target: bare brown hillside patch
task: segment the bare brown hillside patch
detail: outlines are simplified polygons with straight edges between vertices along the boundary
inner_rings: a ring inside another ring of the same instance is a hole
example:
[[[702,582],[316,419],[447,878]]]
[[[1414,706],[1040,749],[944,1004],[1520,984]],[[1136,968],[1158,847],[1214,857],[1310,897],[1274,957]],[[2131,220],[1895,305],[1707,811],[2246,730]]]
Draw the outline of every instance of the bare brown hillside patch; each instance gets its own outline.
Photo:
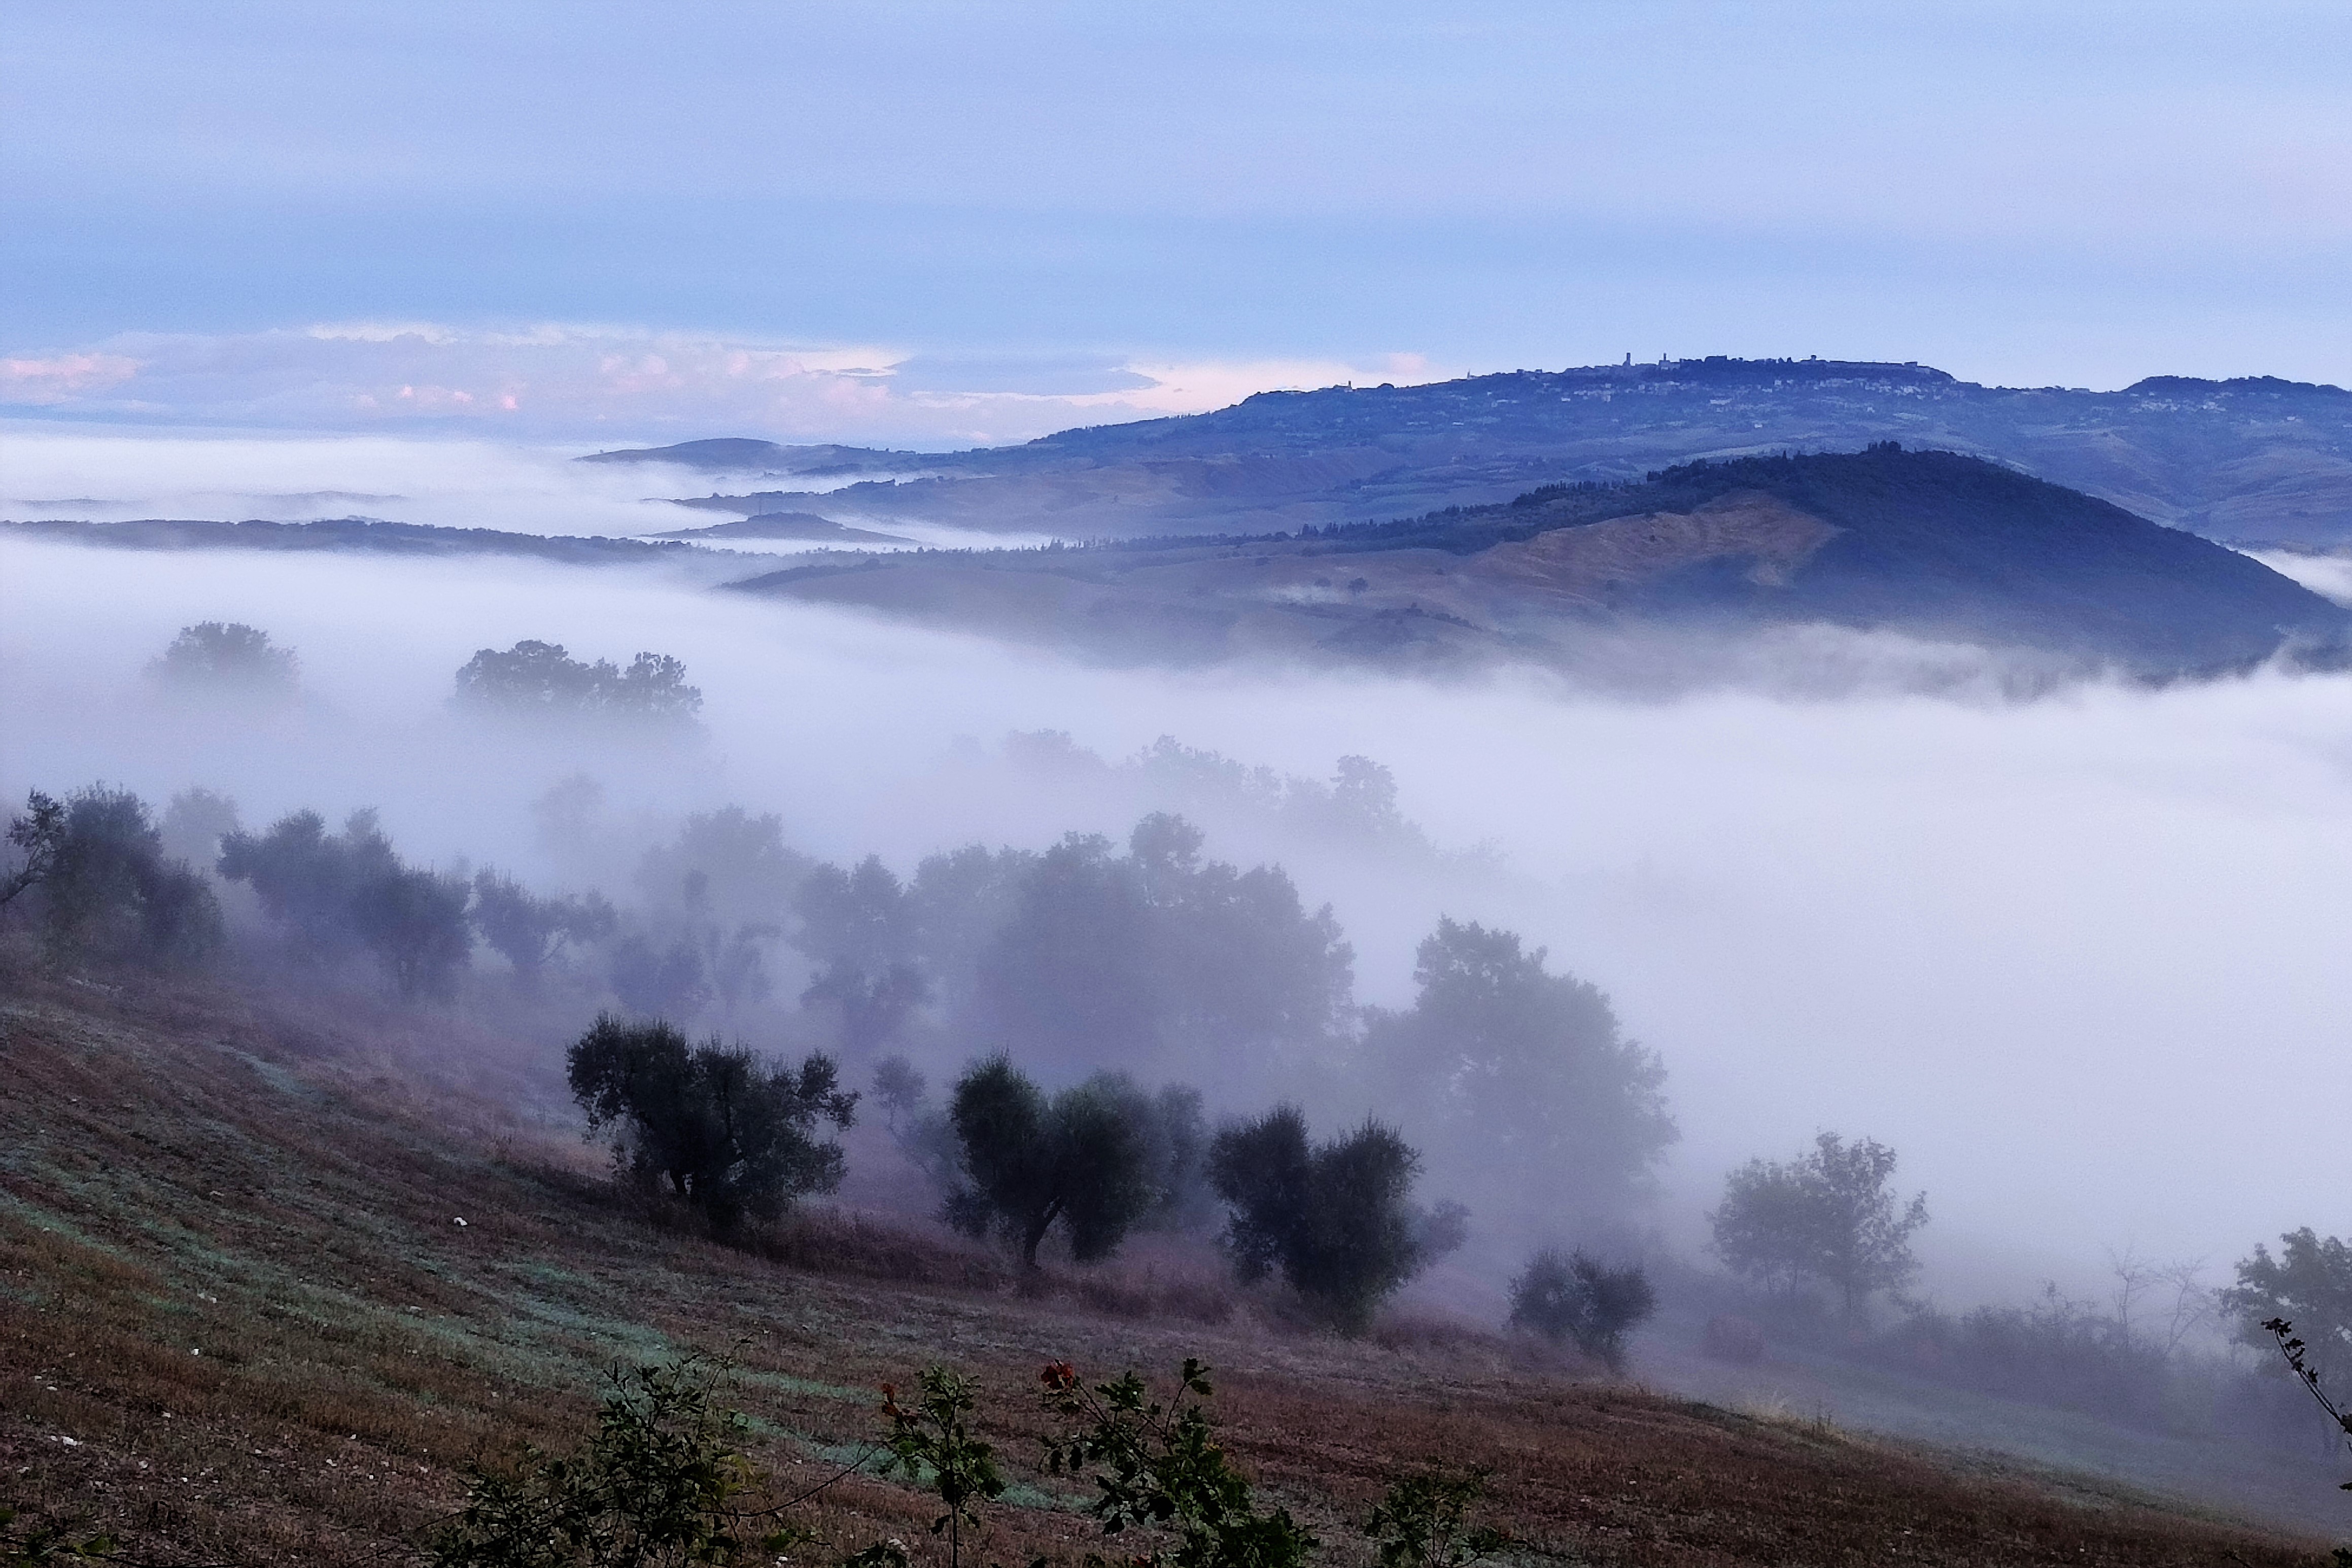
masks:
[[[417,1019],[380,1038],[354,1022],[328,1030],[253,995],[194,985],[104,992],[19,977],[0,995],[0,1470],[6,1490],[49,1511],[84,1511],[155,1560],[327,1564],[373,1561],[459,1498],[465,1465],[533,1442],[562,1447],[591,1411],[601,1368],[698,1344],[736,1357],[762,1462],[785,1479],[814,1479],[878,1430],[873,1388],[942,1360],[981,1379],[984,1424],[1030,1491],[996,1513],[990,1558],[1074,1562],[1095,1537],[1035,1464],[1045,1420],[1034,1396],[1038,1365],[1062,1357],[1099,1376],[1132,1364],[1162,1375],[1188,1354],[1215,1364],[1226,1439],[1251,1473],[1326,1536],[1332,1563],[1366,1561],[1351,1528],[1389,1479],[1420,1466],[1488,1466],[1496,1475],[1493,1516],[1543,1559],[1592,1563],[2310,1563],[2315,1546],[2109,1498],[2092,1510],[2024,1479],[1964,1475],[1927,1455],[1587,1381],[1524,1343],[1463,1326],[1401,1322],[1360,1343],[1295,1332],[1158,1257],[1029,1289],[995,1256],[877,1218],[815,1209],[749,1252],[635,1218],[570,1145],[513,1123],[467,1073],[400,1075],[402,1051],[465,1030]],[[858,1479],[828,1494],[809,1520],[845,1548],[892,1533],[923,1549],[924,1505],[900,1487]]]

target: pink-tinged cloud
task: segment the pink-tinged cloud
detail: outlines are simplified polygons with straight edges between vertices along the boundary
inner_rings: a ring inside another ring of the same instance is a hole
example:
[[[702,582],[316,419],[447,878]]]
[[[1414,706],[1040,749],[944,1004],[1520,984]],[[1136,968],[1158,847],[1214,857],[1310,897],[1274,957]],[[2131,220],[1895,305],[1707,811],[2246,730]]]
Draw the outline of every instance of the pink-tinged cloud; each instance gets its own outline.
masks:
[[[943,446],[1020,441],[1063,428],[1208,410],[1266,389],[1360,382],[1434,380],[1451,372],[1403,355],[1349,360],[1099,363],[1038,371],[1029,391],[959,390],[954,368],[922,365],[909,377],[908,353],[873,346],[805,347],[600,327],[537,327],[520,332],[367,323],[219,336],[131,334],[91,345],[0,361],[0,402],[98,416],[135,410],[115,389],[137,372],[137,413],[211,425],[324,431],[492,428],[503,436],[600,444],[631,444],[715,434]],[[1127,382],[1119,391],[1098,391],[1107,371]]]
[[[66,402],[110,389],[131,379],[140,370],[140,361],[128,357],[100,352],[66,353],[47,358],[0,358],[0,402],[44,406]]]

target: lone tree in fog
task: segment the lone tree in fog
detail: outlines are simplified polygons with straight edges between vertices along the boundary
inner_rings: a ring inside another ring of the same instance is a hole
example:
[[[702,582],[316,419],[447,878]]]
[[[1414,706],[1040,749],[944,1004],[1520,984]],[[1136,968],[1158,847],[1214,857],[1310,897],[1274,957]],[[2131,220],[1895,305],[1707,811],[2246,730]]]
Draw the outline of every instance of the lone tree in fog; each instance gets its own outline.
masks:
[[[1239,1280],[1248,1285],[1278,1270],[1285,1281],[1341,1333],[1352,1336],[1365,1333],[1378,1306],[1429,1260],[1423,1239],[1429,1222],[1409,1200],[1420,1157],[1394,1131],[1371,1120],[1340,1138],[1319,1144],[1310,1142],[1304,1115],[1295,1105],[1282,1105],[1252,1121],[1228,1126],[1218,1134],[1210,1151],[1211,1184],[1231,1213],[1224,1242]]]
[[[148,675],[161,686],[178,692],[280,698],[292,696],[297,685],[299,664],[293,651],[273,646],[268,632],[244,623],[206,622],[183,628],[171,644],[148,665]]]
[[[821,966],[801,996],[802,1004],[830,1003],[840,1009],[843,1045],[852,1055],[866,1056],[891,1042],[930,991],[915,963],[915,906],[905,887],[877,856],[869,855],[850,871],[821,863],[803,879],[792,900],[800,923],[793,944]]]
[[[955,1084],[947,1115],[960,1153],[961,1183],[946,1200],[945,1218],[957,1228],[976,1238],[996,1230],[1016,1248],[1025,1266],[1035,1268],[1040,1246],[1056,1223],[1065,1229],[1076,1261],[1091,1262],[1108,1257],[1163,1195],[1152,1174],[1149,1134],[1119,1084],[1099,1077],[1049,1097],[1001,1054],[974,1064]]]
[[[1923,1193],[1901,1207],[1889,1184],[1898,1158],[1893,1149],[1866,1137],[1849,1145],[1835,1133],[1819,1134],[1813,1149],[1784,1163],[1753,1159],[1728,1176],[1722,1205],[1710,1216],[1714,1249],[1733,1270],[1793,1295],[1808,1281],[1818,1281],[1839,1292],[1848,1323],[1856,1322],[1870,1293],[1898,1288],[1916,1275],[1919,1267],[1907,1240],[1927,1219]]]
[[[613,719],[681,726],[693,723],[704,700],[698,688],[686,685],[684,663],[671,655],[641,651],[625,671],[605,659],[588,664],[572,659],[562,645],[526,639],[505,652],[481,648],[456,674],[454,703],[460,707],[500,715]]]
[[[512,877],[486,867],[473,878],[472,920],[486,942],[509,962],[521,987],[534,989],[545,969],[567,943],[590,943],[610,935],[618,918],[610,903],[600,894],[555,896],[535,895]]]
[[[1655,1291],[1639,1265],[1612,1270],[1579,1250],[1564,1255],[1553,1248],[1538,1251],[1510,1286],[1510,1322],[1557,1342],[1566,1338],[1614,1370],[1622,1370],[1624,1335],[1656,1311]]]
[[[1476,1180],[1485,1172],[1507,1170],[1518,1201],[1550,1218],[1565,1207],[1615,1207],[1637,1191],[1676,1132],[1663,1097],[1664,1069],[1654,1053],[1624,1036],[1607,998],[1591,984],[1547,970],[1544,948],[1525,949],[1516,933],[1444,918],[1417,949],[1415,977],[1420,991],[1410,1010],[1372,1012],[1363,1051],[1391,1104],[1413,1106],[1415,1128],[1430,1127],[1450,1180]]]
[[[2309,1227],[2283,1235],[2277,1256],[2258,1243],[2252,1255],[2236,1264],[2237,1284],[2221,1292],[2221,1302],[2243,1342],[2267,1350],[2273,1342],[2261,1323],[2273,1318],[2291,1320],[2295,1334],[2305,1342],[2311,1364],[2333,1385],[2352,1379],[2352,1244],[2337,1238],[2319,1236]]]
[[[893,1054],[877,1062],[873,1072],[874,1092],[887,1111],[888,1129],[896,1135],[901,1116],[911,1120],[920,1112],[929,1093],[929,1082],[905,1055]]]
[[[610,1128],[618,1168],[639,1181],[667,1186],[722,1233],[750,1217],[773,1218],[804,1193],[833,1191],[841,1181],[845,1159],[838,1143],[818,1137],[819,1123],[852,1126],[857,1093],[838,1088],[835,1063],[823,1053],[812,1054],[795,1069],[765,1062],[745,1046],[725,1047],[717,1037],[697,1047],[665,1021],[629,1023],[603,1014],[567,1054],[569,1085],[588,1117],[591,1134]]]

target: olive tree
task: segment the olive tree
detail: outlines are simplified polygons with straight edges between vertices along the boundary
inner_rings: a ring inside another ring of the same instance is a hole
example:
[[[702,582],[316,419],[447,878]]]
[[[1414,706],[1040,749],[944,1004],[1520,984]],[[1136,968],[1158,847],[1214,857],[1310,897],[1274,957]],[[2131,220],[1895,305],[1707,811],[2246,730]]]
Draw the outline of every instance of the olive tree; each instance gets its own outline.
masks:
[[[1210,1149],[1211,1184],[1230,1212],[1224,1244],[1239,1279],[1246,1285],[1276,1272],[1341,1333],[1357,1336],[1369,1328],[1374,1311],[1427,1262],[1426,1218],[1410,1201],[1420,1156],[1395,1131],[1373,1121],[1327,1143],[1311,1141],[1303,1112],[1286,1104],[1219,1132]]]
[[[283,931],[289,953],[301,962],[329,964],[362,953],[373,956],[403,998],[450,996],[471,956],[470,889],[465,880],[409,863],[399,855],[370,810],[353,812],[339,833],[330,833],[318,812],[306,810],[284,816],[265,833],[230,832],[222,839],[218,871],[224,878],[250,884],[265,912]]]
[[[0,882],[0,904],[29,894],[51,957],[62,963],[89,958],[163,965],[196,964],[209,958],[225,940],[220,912],[209,883],[184,862],[169,858],[144,801],[129,790],[96,784],[69,793],[62,801],[33,790],[25,813],[12,820],[6,835],[17,862]]]
[[[1613,1370],[1622,1370],[1624,1335],[1656,1311],[1655,1291],[1638,1264],[1614,1270],[1580,1250],[1565,1254],[1549,1248],[1538,1251],[1510,1284],[1511,1323],[1538,1333],[1553,1341],[1570,1340],[1586,1354],[1602,1360]]]
[[[1040,1246],[1057,1224],[1064,1229],[1076,1260],[1089,1263],[1109,1256],[1163,1195],[1151,1169],[1149,1131],[1115,1080],[1095,1079],[1049,1096],[1000,1053],[976,1063],[956,1082],[947,1116],[958,1151],[961,1177],[943,1211],[950,1223],[971,1236],[999,1232],[1016,1249],[1025,1265],[1035,1268]]]
[[[717,1036],[698,1047],[666,1021],[627,1022],[607,1014],[600,1018],[567,1051],[568,1080],[573,1097],[588,1114],[590,1134],[609,1132],[619,1168],[637,1180],[667,1185],[670,1193],[724,1232],[749,1217],[773,1218],[804,1193],[834,1191],[842,1178],[845,1158],[839,1144],[818,1136],[820,1122],[845,1129],[853,1124],[857,1093],[839,1089],[835,1063],[820,1052],[793,1067],[766,1061],[744,1046],[727,1047]]]

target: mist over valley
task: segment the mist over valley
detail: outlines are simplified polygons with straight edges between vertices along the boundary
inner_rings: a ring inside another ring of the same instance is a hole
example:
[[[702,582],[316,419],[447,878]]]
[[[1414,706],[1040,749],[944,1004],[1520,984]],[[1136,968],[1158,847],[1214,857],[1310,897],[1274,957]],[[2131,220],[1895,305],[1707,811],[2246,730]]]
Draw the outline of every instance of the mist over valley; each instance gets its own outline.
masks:
[[[96,9],[26,0],[8,27],[0,340],[0,1563],[215,1568],[1783,1568],[1791,1563],[2294,1568],[2352,1554],[2352,1196],[2343,1171],[2352,1005],[2352,23],[2326,7],[1616,6],[776,6]]]

